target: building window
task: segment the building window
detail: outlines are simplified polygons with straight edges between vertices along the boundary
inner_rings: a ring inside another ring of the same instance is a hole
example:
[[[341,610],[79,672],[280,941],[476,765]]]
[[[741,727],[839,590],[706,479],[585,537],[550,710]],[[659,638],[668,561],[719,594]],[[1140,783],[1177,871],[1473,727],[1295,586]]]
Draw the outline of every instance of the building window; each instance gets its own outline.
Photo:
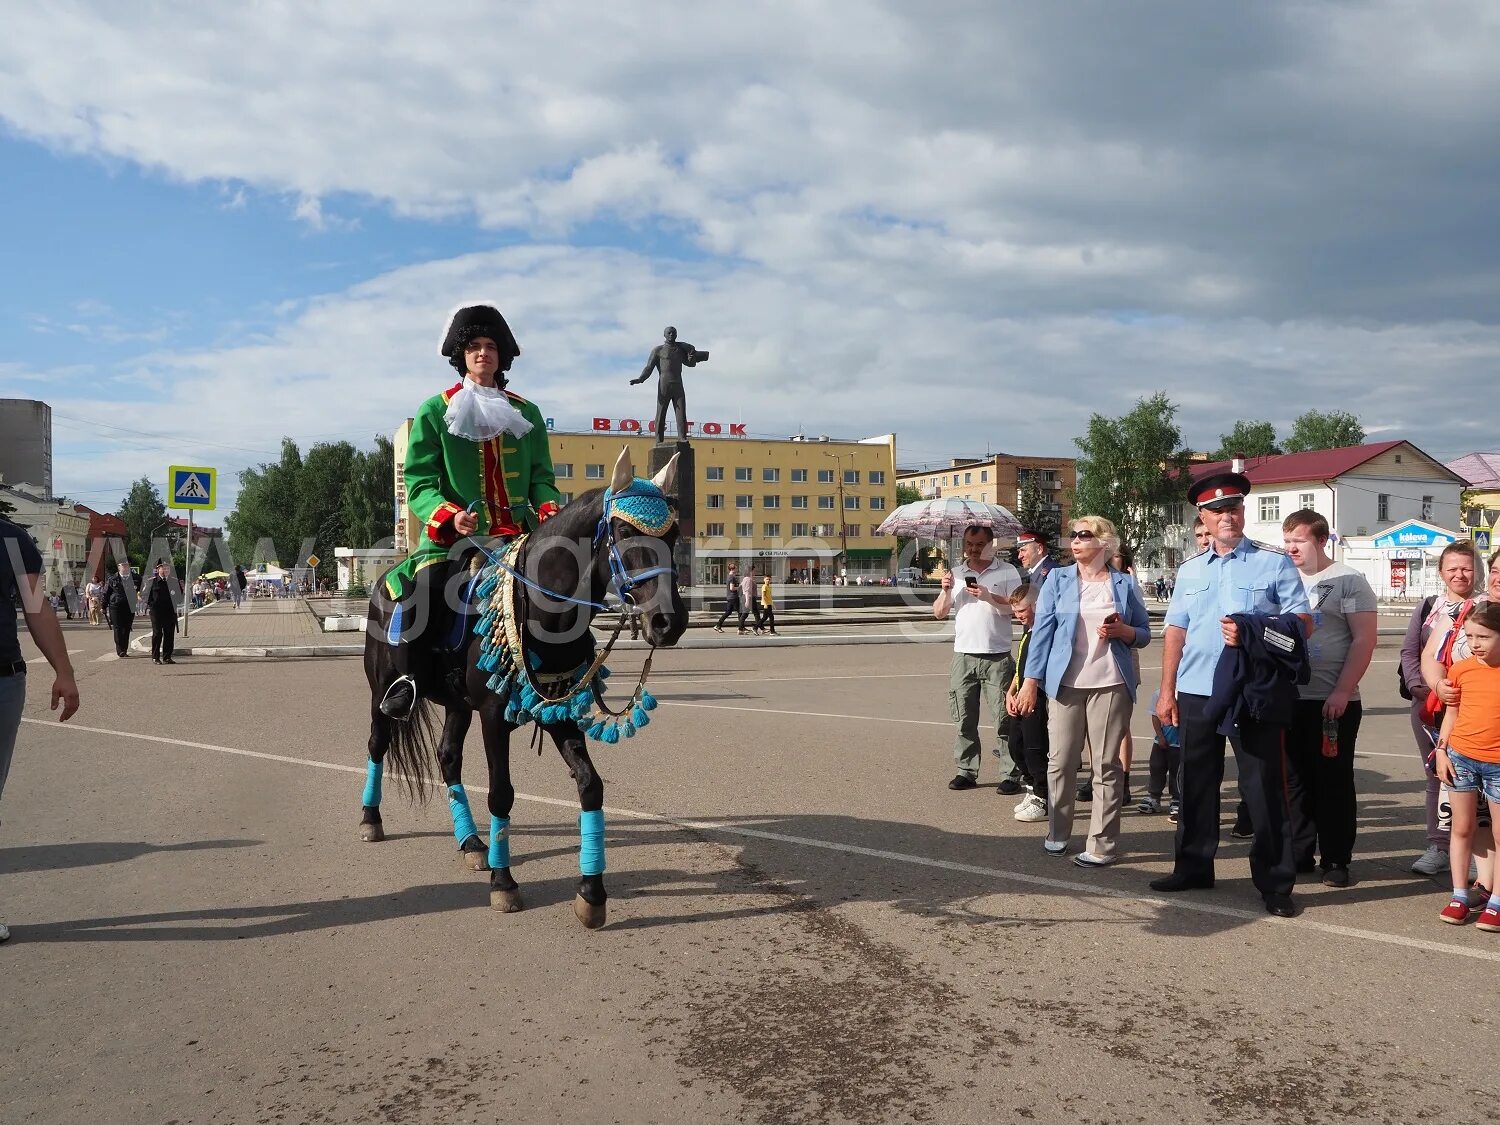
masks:
[[[833,524],[819,524],[815,526],[815,534],[822,537],[832,537],[835,533],[835,529]]]
[[[1432,520],[1433,502],[1433,496],[1429,495],[1423,495],[1421,503],[1421,520],[1428,521]]]
[[[869,529],[869,533],[872,538],[880,537],[881,533],[879,529],[879,525],[870,525]]]
[[[981,483],[987,483],[989,475],[988,470],[981,470],[980,477]]]
[[[835,506],[835,497],[828,495],[823,495],[818,497],[818,507],[822,510],[832,510]]]
[[[753,522],[741,522],[736,524],[736,535],[740,538],[753,538]]]
[[[704,532],[706,536],[713,537],[725,537],[725,524],[721,522],[711,522],[705,524]]]
[[[1389,511],[1389,494],[1377,494],[1377,520],[1384,522],[1390,520]]]
[[[791,533],[793,538],[809,536],[809,524],[805,523],[791,523]]]
[[[554,463],[554,475],[556,479],[571,479],[573,476],[573,468],[571,463]]]
[[[856,524],[850,525],[847,524],[843,526],[843,534],[846,539],[856,539],[861,537],[861,525]]]
[[[724,478],[724,470],[722,466],[708,466],[705,471],[706,474],[705,479],[711,481],[722,481]]]
[[[952,476],[951,484],[956,486],[960,483],[960,479],[959,474],[955,473]]]
[[[753,496],[741,494],[736,496],[736,507],[739,509],[750,509],[753,505]]]
[[[1301,493],[1299,496],[1299,509],[1304,510],[1313,510],[1315,502],[1315,493]]]
[[[751,467],[737,467],[735,479],[741,482],[747,482],[753,480],[753,473]]]
[[[872,511],[880,511],[885,510],[886,504],[886,498],[882,496],[870,497],[870,502],[869,506]]]
[[[1044,483],[1056,483],[1058,480],[1058,470],[1048,469],[1041,472],[1041,478]]]
[[[724,496],[721,494],[708,494],[705,498],[705,506],[710,509],[722,509],[724,506]]]
[[[808,509],[808,497],[805,495],[792,495],[790,499],[790,506],[794,509]]]
[[[818,469],[818,483],[823,484],[832,484],[834,481],[834,470],[830,469]]]
[[[808,470],[805,468],[793,468],[791,471],[790,480],[794,483],[806,483],[808,479]]]
[[[1273,496],[1259,496],[1259,519],[1262,523],[1280,520],[1280,499],[1278,494]]]
[[[776,483],[780,481],[780,469],[773,467],[765,467],[762,471],[762,479],[763,483]]]
[[[858,485],[860,482],[860,472],[857,470],[843,470],[843,483],[846,485]]]
[[[860,507],[860,497],[856,495],[846,495],[844,498],[844,506],[845,510],[858,510]]]
[[[573,495],[567,492],[560,492],[560,506],[564,506],[572,501]]]
[[[780,507],[780,495],[768,494],[763,496],[763,507],[770,509]]]
[[[871,470],[868,475],[869,484],[874,485],[884,485],[885,481],[885,475],[883,471],[877,470]]]
[[[780,523],[763,523],[763,537],[768,538],[779,538],[781,534],[781,527]]]
[[[604,466],[601,462],[600,464],[586,464],[585,469],[585,475],[586,479],[595,480],[600,480],[604,479]]]
[[[963,475],[963,483],[967,485],[972,483],[972,472],[965,472]]]

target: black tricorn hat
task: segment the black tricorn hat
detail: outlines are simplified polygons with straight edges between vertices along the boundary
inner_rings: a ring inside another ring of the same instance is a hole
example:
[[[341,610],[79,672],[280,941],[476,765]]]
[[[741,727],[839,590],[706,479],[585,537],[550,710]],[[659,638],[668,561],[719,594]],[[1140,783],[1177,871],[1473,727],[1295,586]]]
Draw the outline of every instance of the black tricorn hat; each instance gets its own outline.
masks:
[[[451,359],[459,357],[470,340],[479,337],[488,337],[494,340],[502,355],[507,353],[514,358],[520,356],[520,350],[502,314],[492,306],[476,305],[461,308],[454,314],[442,346],[441,355]]]
[[[1233,472],[1222,472],[1207,476],[1194,482],[1188,490],[1188,501],[1198,507],[1215,510],[1244,503],[1251,490],[1252,485],[1248,478],[1242,474]]]

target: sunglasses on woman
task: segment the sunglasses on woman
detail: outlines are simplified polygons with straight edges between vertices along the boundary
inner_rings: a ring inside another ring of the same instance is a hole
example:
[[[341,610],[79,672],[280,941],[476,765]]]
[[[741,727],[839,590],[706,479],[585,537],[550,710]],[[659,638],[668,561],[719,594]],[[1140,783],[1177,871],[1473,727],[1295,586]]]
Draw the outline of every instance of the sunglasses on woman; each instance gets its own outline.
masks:
[[[1096,538],[1095,532],[1085,529],[1071,532],[1071,538],[1077,540],[1092,540]]]

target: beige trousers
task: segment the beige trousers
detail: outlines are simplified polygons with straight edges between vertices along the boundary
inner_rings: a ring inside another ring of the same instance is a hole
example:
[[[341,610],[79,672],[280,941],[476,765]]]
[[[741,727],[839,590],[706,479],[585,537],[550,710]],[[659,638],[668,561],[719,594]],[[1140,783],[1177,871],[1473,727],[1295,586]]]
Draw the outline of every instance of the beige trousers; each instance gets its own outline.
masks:
[[[1093,770],[1093,793],[1091,823],[1085,849],[1097,857],[1115,859],[1125,777],[1120,758],[1121,744],[1129,730],[1134,705],[1124,684],[1102,688],[1080,689],[1060,687],[1057,696],[1049,701],[1048,724],[1049,746],[1048,777],[1049,799],[1049,840],[1065,843],[1072,834],[1076,793],[1076,777],[1086,736],[1090,744]]]

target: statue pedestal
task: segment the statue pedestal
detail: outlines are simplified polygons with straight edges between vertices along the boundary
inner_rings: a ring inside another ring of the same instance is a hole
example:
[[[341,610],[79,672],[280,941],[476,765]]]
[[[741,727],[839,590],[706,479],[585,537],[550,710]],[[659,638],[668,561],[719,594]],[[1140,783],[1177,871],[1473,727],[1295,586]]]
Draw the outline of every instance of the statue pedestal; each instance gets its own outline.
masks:
[[[674,553],[674,559],[679,585],[688,586],[697,585],[694,548],[696,537],[695,515],[696,507],[696,478],[694,452],[688,441],[662,442],[651,448],[648,476],[654,476],[664,467],[674,454],[678,455],[676,475],[676,497],[678,509],[679,542]]]

